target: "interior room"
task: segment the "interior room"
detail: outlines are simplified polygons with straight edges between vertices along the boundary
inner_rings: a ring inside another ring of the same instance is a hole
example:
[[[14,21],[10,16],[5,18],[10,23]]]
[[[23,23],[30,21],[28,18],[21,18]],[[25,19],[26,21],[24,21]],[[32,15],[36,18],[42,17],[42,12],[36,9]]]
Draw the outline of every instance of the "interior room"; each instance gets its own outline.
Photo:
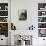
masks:
[[[0,46],[46,46],[46,0],[0,0]]]

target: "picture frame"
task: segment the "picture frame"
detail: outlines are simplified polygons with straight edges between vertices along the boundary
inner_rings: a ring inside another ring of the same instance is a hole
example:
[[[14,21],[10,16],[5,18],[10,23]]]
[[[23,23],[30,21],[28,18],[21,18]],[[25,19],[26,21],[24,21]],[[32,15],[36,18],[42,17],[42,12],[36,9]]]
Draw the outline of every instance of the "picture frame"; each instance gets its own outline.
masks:
[[[27,20],[27,10],[25,9],[19,9],[18,12],[20,22],[21,21]]]

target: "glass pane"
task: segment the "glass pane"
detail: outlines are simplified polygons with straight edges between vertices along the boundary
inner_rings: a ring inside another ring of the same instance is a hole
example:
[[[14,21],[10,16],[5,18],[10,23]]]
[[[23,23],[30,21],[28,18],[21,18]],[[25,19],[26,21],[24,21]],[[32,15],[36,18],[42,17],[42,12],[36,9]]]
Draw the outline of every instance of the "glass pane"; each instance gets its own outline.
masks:
[[[46,28],[46,23],[39,23],[38,26],[38,28]]]
[[[0,11],[0,16],[8,16],[8,11]]]
[[[38,6],[38,10],[44,10],[46,7],[46,3],[39,3]]]
[[[46,22],[46,17],[38,17],[38,22]]]
[[[39,29],[39,37],[46,37],[46,29]]]
[[[8,34],[8,23],[0,23],[0,35],[5,35],[7,38]]]
[[[0,10],[8,10],[8,3],[0,3]]]
[[[0,17],[0,22],[8,22],[8,17]]]

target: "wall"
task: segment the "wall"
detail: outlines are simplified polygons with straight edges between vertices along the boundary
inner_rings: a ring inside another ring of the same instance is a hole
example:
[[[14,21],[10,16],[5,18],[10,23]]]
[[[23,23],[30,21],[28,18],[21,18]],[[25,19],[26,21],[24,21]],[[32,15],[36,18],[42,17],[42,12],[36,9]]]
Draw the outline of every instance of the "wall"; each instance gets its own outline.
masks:
[[[19,0],[19,1],[18,0],[15,0],[16,1],[12,0],[12,2],[11,2],[11,15],[13,16],[11,18],[12,21],[11,22],[14,22],[15,25],[16,25],[16,28],[17,30],[26,30],[27,28],[37,21],[37,16],[36,15],[38,14],[36,12],[37,7],[36,6],[38,5],[36,4],[37,2],[35,3],[35,1],[30,1],[30,0]],[[27,20],[26,21],[19,21],[18,18],[19,15],[18,15],[18,10],[20,10],[20,9],[27,9]],[[34,4],[33,6],[32,4]],[[34,17],[32,18],[32,16]],[[14,2],[16,2],[14,3]],[[32,19],[34,19],[32,20]],[[33,3],[32,3],[33,2]],[[35,12],[35,13],[34,13]],[[36,18],[36,19],[35,19]],[[33,21],[34,20],[34,21]],[[36,21],[35,20],[36,20]],[[35,24],[34,25],[35,25]]]
[[[16,32],[21,32],[19,30],[22,30],[26,32],[25,30],[27,30],[28,27],[33,24],[35,26],[35,30],[32,31],[37,33],[33,33],[33,39],[32,40],[33,40],[33,46],[40,46],[39,44],[41,44],[42,43],[43,44],[43,39],[42,38],[38,38],[38,29],[37,28],[38,28],[38,18],[37,17],[38,17],[38,3],[45,3],[46,2],[46,0],[11,0],[11,22],[14,23],[14,25],[16,25],[16,28],[17,29]],[[19,21],[18,18],[19,15],[18,15],[18,11],[19,9],[27,9],[27,20],[26,21]],[[23,33],[25,33],[23,32]],[[40,43],[38,44],[38,43]],[[37,36],[37,37],[36,37]]]
[[[37,0],[32,1],[34,0],[11,0],[11,22],[13,22],[16,26],[17,29],[16,32],[20,32],[20,31],[18,30],[23,30],[23,31],[21,31],[21,34],[23,32],[24,33],[24,30],[25,32],[28,32],[26,31],[25,31],[26,29],[33,24],[35,26],[35,30],[34,30],[36,33],[35,37],[36,35],[37,37],[37,31],[38,33],[37,28]],[[18,18],[19,14],[18,16],[18,10],[21,9],[27,9],[27,20],[25,21],[19,21]],[[34,32],[34,34],[35,34],[35,33]],[[25,34],[26,34],[26,33],[25,33]]]

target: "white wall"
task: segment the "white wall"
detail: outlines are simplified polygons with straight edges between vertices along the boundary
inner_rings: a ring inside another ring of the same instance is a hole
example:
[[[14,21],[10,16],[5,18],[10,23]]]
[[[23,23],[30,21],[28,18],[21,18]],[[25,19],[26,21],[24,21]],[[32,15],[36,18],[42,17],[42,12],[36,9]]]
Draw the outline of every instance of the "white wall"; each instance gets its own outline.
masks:
[[[37,0],[32,1],[34,0],[11,0],[11,22],[13,22],[16,26],[17,30],[15,31],[20,33],[20,29],[22,34],[22,31],[24,34],[24,31],[26,35],[27,31],[25,31],[27,28],[33,24],[35,26],[35,30],[34,30],[36,33],[33,33],[33,35],[37,36],[37,33],[38,32],[37,29]],[[21,9],[27,9],[27,20],[25,21],[19,21],[18,18],[18,10]],[[16,33],[15,32],[15,34],[16,34]],[[30,33],[29,32],[29,34],[30,34]],[[33,39],[33,41],[34,41],[34,40]],[[36,44],[37,44],[37,43],[36,42]]]
[[[25,31],[26,34],[26,31],[25,30],[31,25],[33,24],[35,26],[35,29],[34,32],[36,32],[35,34],[33,33],[34,38],[33,38],[33,46],[40,46],[40,45],[38,45],[38,43],[42,43],[43,44],[43,40],[41,40],[42,38],[38,38],[38,29],[37,28],[38,27],[38,18],[37,17],[38,17],[38,3],[45,3],[46,2],[46,0],[11,0],[11,22],[14,23],[14,25],[16,25],[16,29],[17,29],[16,32],[21,32],[19,30],[22,30]],[[19,9],[27,9],[27,20],[26,21],[19,21],[18,18],[19,15],[18,15],[18,11]],[[17,30],[18,30],[18,31]],[[37,36],[37,37],[36,37]]]
[[[38,13],[37,8],[38,10],[38,3],[42,2],[41,3],[43,2],[44,4],[46,1],[46,0],[11,0],[11,22],[13,22],[16,26],[17,30],[25,30],[30,26],[33,24],[37,29],[38,25],[37,23],[38,23],[37,19],[38,21],[37,17]],[[27,20],[25,21],[19,21],[18,18],[19,14],[18,16],[18,10],[20,10],[21,9],[27,9]]]
[[[31,1],[31,0],[13,0],[11,1],[11,15],[13,16],[11,17],[12,22],[16,25],[16,28],[17,30],[26,30],[27,28],[37,21],[37,16],[36,15],[37,15],[36,10],[38,8],[36,6],[38,5],[36,4],[37,2],[34,1]],[[19,21],[18,18],[19,15],[18,15],[18,11],[19,9],[27,9],[27,20],[26,21]],[[34,17],[32,18],[32,17]],[[32,19],[34,19],[32,20]],[[33,3],[32,3],[33,2]],[[36,18],[36,19],[35,18]],[[34,20],[34,21],[33,21]],[[36,20],[36,21],[35,20]],[[35,22],[34,21],[35,21]],[[35,24],[34,25],[35,25]]]

